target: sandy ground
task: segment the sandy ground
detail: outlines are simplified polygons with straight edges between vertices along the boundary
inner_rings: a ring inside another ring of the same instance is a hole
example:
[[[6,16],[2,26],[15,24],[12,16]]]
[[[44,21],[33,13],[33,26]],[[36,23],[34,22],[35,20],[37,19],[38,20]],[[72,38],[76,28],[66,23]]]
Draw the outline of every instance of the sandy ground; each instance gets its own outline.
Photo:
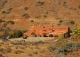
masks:
[[[53,37],[28,37],[27,39],[19,38],[13,38],[8,40],[12,41],[19,40],[23,40],[31,42],[40,41],[44,41],[54,39]]]

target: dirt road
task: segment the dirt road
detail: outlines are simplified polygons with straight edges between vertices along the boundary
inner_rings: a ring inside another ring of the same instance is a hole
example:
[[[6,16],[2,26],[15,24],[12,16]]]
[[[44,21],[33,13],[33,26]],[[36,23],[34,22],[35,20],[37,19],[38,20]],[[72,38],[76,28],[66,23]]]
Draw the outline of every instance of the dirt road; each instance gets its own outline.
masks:
[[[12,41],[19,40],[23,40],[31,42],[40,41],[44,41],[52,39],[55,39],[52,37],[53,38],[49,37],[28,37],[27,39],[19,38],[13,38],[8,40]]]

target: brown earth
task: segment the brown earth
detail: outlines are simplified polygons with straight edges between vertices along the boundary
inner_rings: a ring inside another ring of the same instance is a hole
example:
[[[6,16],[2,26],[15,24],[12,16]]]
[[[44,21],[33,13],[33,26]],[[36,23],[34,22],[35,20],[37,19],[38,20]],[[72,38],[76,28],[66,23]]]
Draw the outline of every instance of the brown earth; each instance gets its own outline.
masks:
[[[29,29],[31,25],[51,25],[58,26],[59,20],[63,20],[63,21],[60,26],[68,26],[73,28],[74,26],[75,25],[71,25],[70,22],[71,21],[73,21],[79,25],[80,13],[80,0],[63,0],[65,1],[61,0],[0,0],[0,9],[1,7],[0,12],[0,19],[7,21],[10,20],[14,21],[15,23],[14,25],[8,24],[7,27],[9,27],[11,29],[20,29],[24,30],[25,29]],[[27,18],[24,17],[21,15],[25,14],[26,13],[30,16]],[[8,12],[11,7],[13,9],[9,12],[11,13],[2,13],[3,11]],[[44,3],[44,4],[39,5],[38,2],[40,1]],[[23,8],[27,7],[28,9],[26,10]],[[34,20],[34,22],[31,22],[31,20]]]

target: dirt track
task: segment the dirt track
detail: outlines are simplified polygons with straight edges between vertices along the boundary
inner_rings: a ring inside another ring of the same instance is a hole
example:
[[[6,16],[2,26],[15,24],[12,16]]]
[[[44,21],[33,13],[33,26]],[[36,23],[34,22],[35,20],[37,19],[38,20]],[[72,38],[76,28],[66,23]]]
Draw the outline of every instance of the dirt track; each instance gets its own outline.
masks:
[[[53,38],[47,37],[28,37],[27,39],[19,38],[8,39],[11,41],[19,40],[23,40],[31,42],[40,41],[44,41],[52,39],[55,39],[52,37]]]

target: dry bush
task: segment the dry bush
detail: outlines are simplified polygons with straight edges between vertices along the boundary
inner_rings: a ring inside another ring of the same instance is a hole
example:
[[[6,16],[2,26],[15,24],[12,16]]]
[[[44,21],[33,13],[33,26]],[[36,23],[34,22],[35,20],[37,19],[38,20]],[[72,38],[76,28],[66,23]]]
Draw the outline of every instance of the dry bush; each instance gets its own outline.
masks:
[[[38,54],[38,52],[36,51],[34,52],[32,53],[34,54]]]
[[[13,52],[16,54],[24,53],[24,52],[20,50],[17,50]]]

